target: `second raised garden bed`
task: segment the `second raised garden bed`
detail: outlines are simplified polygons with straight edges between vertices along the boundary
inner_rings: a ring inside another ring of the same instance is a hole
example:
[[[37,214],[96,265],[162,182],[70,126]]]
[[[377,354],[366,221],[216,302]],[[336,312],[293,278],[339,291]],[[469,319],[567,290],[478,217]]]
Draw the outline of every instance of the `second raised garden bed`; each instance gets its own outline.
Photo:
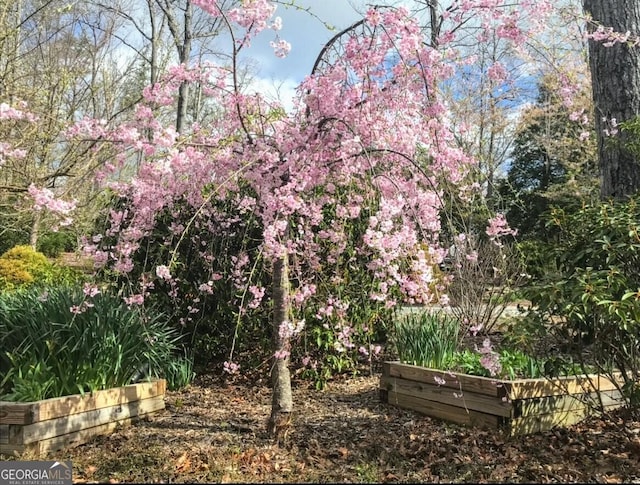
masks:
[[[395,362],[385,362],[380,383],[381,400],[392,405],[417,411],[427,415],[456,423],[487,428],[502,428],[512,435],[519,435],[548,430],[555,427],[575,424],[599,409],[601,404],[606,411],[622,406],[624,402],[616,384],[604,376],[594,375],[553,378],[502,380],[437,370]]]

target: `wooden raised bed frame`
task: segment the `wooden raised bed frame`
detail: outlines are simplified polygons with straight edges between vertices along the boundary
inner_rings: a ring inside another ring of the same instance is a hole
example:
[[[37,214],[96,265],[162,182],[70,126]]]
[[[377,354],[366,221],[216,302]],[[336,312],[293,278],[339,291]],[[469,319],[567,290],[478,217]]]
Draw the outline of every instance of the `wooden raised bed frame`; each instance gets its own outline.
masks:
[[[78,395],[74,395],[25,403],[0,401],[0,453],[16,455],[28,451],[39,455],[84,443],[99,435],[108,434],[120,427],[129,424],[144,415],[165,409],[164,396],[166,389],[166,381],[162,379]]]
[[[437,370],[395,362],[384,362],[380,385],[380,395],[383,402],[403,408],[417,411],[427,415],[460,424],[489,428],[505,428],[510,435],[519,435],[548,430],[555,427],[570,426],[597,412],[599,400],[607,411],[625,405],[617,384],[604,376],[594,375],[573,377],[503,380]]]

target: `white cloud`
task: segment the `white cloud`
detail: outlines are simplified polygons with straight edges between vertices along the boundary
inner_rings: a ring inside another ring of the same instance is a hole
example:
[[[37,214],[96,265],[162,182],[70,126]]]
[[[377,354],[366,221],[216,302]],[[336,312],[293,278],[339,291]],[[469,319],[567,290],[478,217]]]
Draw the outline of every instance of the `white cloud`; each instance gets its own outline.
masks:
[[[251,80],[249,85],[246,89],[246,93],[258,93],[266,99],[270,101],[279,101],[285,109],[290,112],[293,108],[293,102],[299,82],[292,78],[280,79],[256,77]]]

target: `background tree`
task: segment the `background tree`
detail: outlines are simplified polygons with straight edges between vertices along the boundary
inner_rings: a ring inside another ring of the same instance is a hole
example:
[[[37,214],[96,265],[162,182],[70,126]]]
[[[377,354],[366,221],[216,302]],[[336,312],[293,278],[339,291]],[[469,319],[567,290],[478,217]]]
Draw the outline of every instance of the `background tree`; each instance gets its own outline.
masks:
[[[603,198],[623,199],[636,193],[640,187],[640,161],[637,154],[627,148],[634,135],[618,129],[618,125],[632,120],[640,115],[640,44],[638,28],[640,24],[640,0],[583,0],[584,12],[589,16],[588,29],[590,34],[589,45],[589,60],[591,71],[596,128],[601,179],[601,194]]]
[[[592,200],[597,181],[597,169],[595,139],[591,126],[591,101],[588,86],[572,95],[572,111],[568,110],[560,95],[561,83],[557,76],[547,75],[540,83],[540,93],[536,103],[525,109],[520,118],[508,172],[500,187],[500,194],[510,225],[518,229],[522,238],[546,239],[545,221],[544,214],[552,206],[562,207],[570,212],[583,204]]]
[[[23,2],[7,2],[3,42],[8,49],[3,49],[2,100],[6,113],[16,108],[26,114],[21,120],[4,118],[1,128],[4,141],[21,150],[19,157],[9,156],[4,161],[0,185],[0,209],[4,220],[3,229],[9,245],[19,242],[29,242],[35,246],[41,233],[43,212],[30,210],[30,201],[24,198],[32,184],[38,189],[52,190],[58,196],[77,199],[81,205],[90,203],[94,195],[93,175],[96,167],[96,158],[87,155],[87,147],[70,143],[62,136],[68,126],[82,116],[106,118],[114,116],[120,109],[116,92],[120,81],[111,49],[111,34],[117,26],[114,18],[102,15],[81,3],[69,5],[58,2]],[[13,232],[16,237],[8,236]]]

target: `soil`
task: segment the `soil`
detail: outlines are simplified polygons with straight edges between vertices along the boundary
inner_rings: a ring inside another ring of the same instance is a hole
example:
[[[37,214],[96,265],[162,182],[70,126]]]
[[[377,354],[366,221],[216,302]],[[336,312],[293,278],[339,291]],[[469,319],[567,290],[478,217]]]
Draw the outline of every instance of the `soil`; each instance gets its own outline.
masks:
[[[39,458],[50,460],[73,460],[74,481],[78,483],[218,483],[222,482],[265,483],[411,482],[434,483],[441,482],[640,483],[640,411],[619,410],[600,418],[591,418],[573,427],[519,437],[508,437],[498,430],[483,430],[459,426],[380,403],[378,396],[378,376],[352,377],[331,381],[324,391],[317,391],[307,381],[294,382],[295,416],[286,443],[276,445],[265,431],[270,408],[270,391],[265,379],[225,381],[218,377],[202,376],[186,389],[167,393],[165,410],[105,437],[100,437],[87,444]]]

